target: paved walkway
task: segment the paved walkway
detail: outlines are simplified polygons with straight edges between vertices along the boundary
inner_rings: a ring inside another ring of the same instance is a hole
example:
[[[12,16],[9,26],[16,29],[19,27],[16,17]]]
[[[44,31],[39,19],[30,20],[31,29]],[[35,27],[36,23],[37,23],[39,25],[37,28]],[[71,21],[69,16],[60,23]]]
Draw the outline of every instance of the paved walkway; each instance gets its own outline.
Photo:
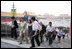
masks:
[[[28,45],[25,40],[23,43],[24,44],[19,45],[17,41],[18,40],[15,40],[11,38],[1,38],[1,48],[28,48],[32,45],[29,43]],[[48,40],[47,42],[45,41],[40,45],[42,46],[37,46],[37,44],[35,48],[71,48],[71,39],[70,39],[66,37],[66,38],[61,40],[61,43],[58,43],[57,38],[50,47],[48,44]]]

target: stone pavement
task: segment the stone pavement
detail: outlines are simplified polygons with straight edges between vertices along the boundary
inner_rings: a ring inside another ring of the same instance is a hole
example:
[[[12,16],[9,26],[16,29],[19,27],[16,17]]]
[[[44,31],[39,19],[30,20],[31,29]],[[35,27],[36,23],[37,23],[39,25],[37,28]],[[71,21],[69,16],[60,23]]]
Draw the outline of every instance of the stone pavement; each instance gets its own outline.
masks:
[[[49,46],[48,43],[48,41],[44,41],[43,44],[42,42],[40,46],[35,45],[37,46],[33,48],[71,48],[71,39],[66,37],[64,38],[66,39],[62,39],[60,44],[59,42],[58,44],[57,37],[55,40],[52,45]],[[11,38],[1,38],[1,48],[28,48],[32,45],[29,43],[28,45],[25,40],[23,43],[24,44],[19,45],[17,41],[18,40],[15,40]]]
[[[3,42],[1,40],[1,48],[22,48],[19,46],[17,46],[9,43]]]

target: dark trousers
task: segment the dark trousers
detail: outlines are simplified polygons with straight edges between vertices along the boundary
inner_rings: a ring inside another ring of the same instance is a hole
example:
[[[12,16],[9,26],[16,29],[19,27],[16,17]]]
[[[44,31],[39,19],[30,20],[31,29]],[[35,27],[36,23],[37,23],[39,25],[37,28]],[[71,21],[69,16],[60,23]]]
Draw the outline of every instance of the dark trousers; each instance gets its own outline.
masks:
[[[53,38],[52,36],[53,40],[55,40],[56,36],[56,35],[53,34]]]
[[[17,32],[15,28],[12,28],[11,31],[11,36],[13,39],[13,36],[16,40],[17,38]]]
[[[48,33],[49,45],[52,44],[53,40],[52,37],[53,39],[53,32],[48,32]]]
[[[43,33],[44,32],[40,31],[40,41],[42,44],[43,40]]]
[[[35,47],[35,45],[34,38],[38,46],[40,46],[40,42],[38,36],[39,38],[39,35],[35,35],[37,36],[32,37],[31,42],[32,47]],[[33,34],[31,35],[34,35],[35,31],[32,31]]]
[[[65,36],[66,35],[63,35],[63,40]]]
[[[40,41],[42,44],[43,40],[43,36],[40,36],[40,40],[42,41]]]

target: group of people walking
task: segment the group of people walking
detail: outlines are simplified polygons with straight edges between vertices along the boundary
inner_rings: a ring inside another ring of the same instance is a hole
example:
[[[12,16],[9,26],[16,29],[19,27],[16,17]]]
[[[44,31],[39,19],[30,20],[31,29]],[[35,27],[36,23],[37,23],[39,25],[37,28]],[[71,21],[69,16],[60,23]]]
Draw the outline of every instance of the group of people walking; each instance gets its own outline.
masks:
[[[46,42],[47,41],[49,40],[49,44],[50,46],[53,42],[53,40],[55,40],[57,34],[58,38],[59,43],[60,41],[62,34],[64,39],[65,35],[65,32],[63,32],[63,35],[60,29],[56,31],[56,29],[53,25],[52,27],[52,21],[51,23],[50,21],[48,26],[46,26],[41,22],[37,22],[39,21],[35,19],[37,18],[33,17],[28,21],[28,22],[27,24],[24,20],[24,18],[20,18],[20,22],[18,26],[16,19],[15,21],[15,17],[12,17],[12,24],[11,35],[12,39],[14,36],[15,39],[18,39],[19,44],[22,44],[22,42],[25,36],[25,38],[27,43],[29,43],[29,39],[30,40],[31,46],[30,48],[35,47],[35,40],[38,46],[40,46],[40,45],[44,40],[44,34],[46,38]],[[19,34],[17,34],[17,33],[17,28],[19,32]],[[19,38],[17,38],[17,37],[18,37]],[[29,37],[29,38],[28,39],[28,37]]]

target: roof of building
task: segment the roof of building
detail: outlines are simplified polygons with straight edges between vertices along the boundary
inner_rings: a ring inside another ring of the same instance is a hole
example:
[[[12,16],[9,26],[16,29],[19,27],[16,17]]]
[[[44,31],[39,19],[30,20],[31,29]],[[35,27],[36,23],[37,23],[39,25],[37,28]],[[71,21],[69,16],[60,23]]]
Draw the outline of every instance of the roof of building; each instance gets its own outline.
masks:
[[[31,12],[26,12],[26,11],[23,13],[17,13],[17,17],[25,17],[23,16],[27,14],[30,15],[35,16],[35,13]],[[1,16],[5,16],[8,17],[6,16],[11,17],[11,12],[1,12]]]
[[[1,16],[7,16],[11,17],[11,13],[9,12],[1,12]],[[23,17],[24,15],[20,13],[17,13],[17,17]]]

